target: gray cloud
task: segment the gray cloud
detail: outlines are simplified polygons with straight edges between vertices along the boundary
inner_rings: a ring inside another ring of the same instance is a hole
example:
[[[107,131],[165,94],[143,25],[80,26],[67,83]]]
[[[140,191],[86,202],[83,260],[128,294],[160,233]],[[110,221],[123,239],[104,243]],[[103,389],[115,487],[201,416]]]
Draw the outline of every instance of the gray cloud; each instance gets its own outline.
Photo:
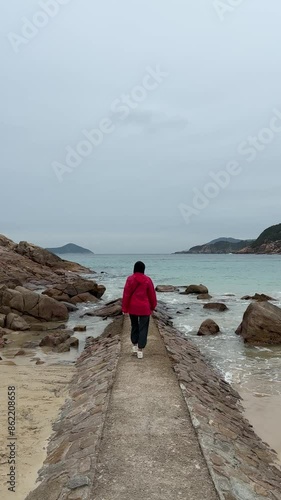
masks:
[[[58,12],[25,43],[20,43],[17,54],[7,36],[12,32],[22,37],[25,32],[23,17],[32,23],[46,0],[16,0],[5,3],[0,22],[0,31],[4,41],[0,49],[2,65],[2,109],[0,121],[1,153],[0,231],[17,240],[28,239],[42,245],[57,245],[72,241],[89,247],[99,252],[171,252],[226,234],[235,237],[254,237],[267,226],[277,222],[281,202],[279,197],[281,132],[249,163],[237,152],[238,144],[268,126],[274,108],[281,109],[280,89],[281,71],[277,57],[281,39],[279,23],[281,9],[280,0],[244,2],[220,20],[210,0],[164,2],[159,0],[138,2],[106,0],[97,4],[90,0],[57,2]],[[141,84],[148,67],[156,68],[157,64],[169,74],[158,87],[148,92],[124,120],[115,121],[116,128],[75,168],[59,183],[52,168],[53,160],[64,162],[68,145],[74,149],[83,138],[82,131],[96,128],[104,117],[112,117],[112,103]],[[181,203],[190,204],[194,187],[202,191],[208,180],[210,171],[220,171],[235,158],[243,170],[187,226],[178,208]]]

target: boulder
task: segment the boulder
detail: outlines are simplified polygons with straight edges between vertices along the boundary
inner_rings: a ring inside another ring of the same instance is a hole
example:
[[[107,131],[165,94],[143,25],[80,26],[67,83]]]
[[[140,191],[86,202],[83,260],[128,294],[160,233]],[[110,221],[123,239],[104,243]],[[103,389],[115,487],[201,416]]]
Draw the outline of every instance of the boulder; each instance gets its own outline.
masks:
[[[198,295],[197,298],[199,300],[208,300],[212,298],[212,296],[210,294],[206,293],[202,293]]]
[[[56,300],[61,301],[73,302],[76,303],[76,302],[69,299],[79,296],[83,296],[83,294],[89,294],[84,297],[88,298],[90,295],[98,299],[102,297],[105,292],[106,288],[102,285],[98,285],[95,281],[91,280],[87,280],[82,278],[78,278],[70,283],[57,284],[52,287],[44,291],[43,294],[56,299]],[[82,302],[83,300],[78,299],[77,302]],[[84,301],[90,301],[86,300]]]
[[[51,332],[49,333],[40,341],[39,346],[41,347],[45,346],[52,347],[52,348],[57,346],[67,341],[71,336],[73,332],[71,331],[62,330],[58,330],[58,331]]]
[[[21,241],[14,249],[17,254],[24,256],[33,261],[39,264],[50,267],[59,267],[63,262],[61,258],[42,248],[32,244],[25,241]]]
[[[220,311],[220,312],[228,310],[228,307],[223,303],[208,303],[203,306],[204,309],[206,309]]]
[[[281,309],[267,301],[261,302],[254,302],[249,305],[245,312],[241,323],[236,331],[237,334],[241,335],[245,343],[258,344],[281,344]]]
[[[30,325],[25,321],[25,319],[18,315],[13,313],[9,313],[6,318],[6,324],[7,328],[16,331],[23,331],[28,330],[30,329]]]
[[[66,307],[69,312],[74,312],[78,310],[78,306],[77,308],[75,305],[68,302],[62,302]]]
[[[201,284],[199,285],[195,285],[193,284],[188,286],[183,294],[204,294],[209,292],[207,287]]]
[[[85,332],[87,329],[86,325],[78,325],[74,327],[74,332]]]
[[[4,328],[5,326],[6,316],[5,314],[1,314],[0,312],[0,328]]]
[[[59,353],[71,351],[70,350],[70,348],[73,347],[77,348],[79,344],[79,340],[75,337],[71,337],[64,342],[60,344],[56,347],[54,349],[55,352],[61,352]]]
[[[178,289],[175,286],[171,285],[159,285],[157,286],[156,287],[156,292],[163,293],[170,292],[174,292]]]
[[[73,297],[69,299],[71,304],[85,303],[86,302],[96,303],[100,301],[100,299],[99,299],[90,293],[88,292],[84,293],[82,293]]]
[[[104,306],[100,308],[87,312],[83,315],[81,317],[85,316],[90,316],[109,317],[113,317],[118,316],[122,314],[122,301],[123,300],[119,299],[118,300],[110,302]]]
[[[14,311],[46,321],[63,321],[68,319],[68,311],[65,305],[49,297],[37,293],[20,286],[12,290],[4,286],[0,287],[0,304],[1,308],[8,307],[14,312]]]
[[[267,295],[262,293],[262,294],[255,293],[255,295],[254,296],[246,295],[241,298],[241,300],[255,300],[260,302],[265,301],[272,301],[277,300]]]
[[[198,336],[212,335],[216,334],[220,332],[220,329],[218,325],[211,319],[206,319],[201,325],[197,333]]]

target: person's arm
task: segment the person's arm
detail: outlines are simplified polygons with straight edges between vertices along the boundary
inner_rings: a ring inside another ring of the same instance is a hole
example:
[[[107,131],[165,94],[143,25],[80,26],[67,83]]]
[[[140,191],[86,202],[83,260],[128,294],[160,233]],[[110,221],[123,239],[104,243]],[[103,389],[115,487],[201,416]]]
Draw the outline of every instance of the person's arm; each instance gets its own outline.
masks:
[[[125,314],[129,313],[128,312],[129,305],[131,294],[131,288],[129,278],[127,278],[123,293],[122,306],[122,312]]]
[[[148,295],[151,311],[154,311],[157,305],[157,299],[155,290],[154,285],[151,279],[150,280],[148,290]]]

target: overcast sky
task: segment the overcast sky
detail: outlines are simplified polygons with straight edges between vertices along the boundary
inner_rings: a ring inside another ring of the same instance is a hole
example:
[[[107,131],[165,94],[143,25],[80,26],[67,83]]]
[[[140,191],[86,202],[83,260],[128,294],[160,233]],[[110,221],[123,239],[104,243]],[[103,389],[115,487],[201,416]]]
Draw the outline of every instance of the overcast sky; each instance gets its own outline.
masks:
[[[281,152],[281,74],[280,57],[281,35],[280,24],[281,0],[223,0],[219,2],[208,0],[105,0],[14,0],[10,2],[0,0],[2,6],[0,24],[2,37],[1,50],[2,71],[1,152],[0,232],[17,241],[27,240],[43,246],[59,246],[71,241],[101,253],[173,252],[223,236],[254,238],[266,227],[280,222]],[[211,175],[222,171],[221,185],[210,186]],[[93,143],[84,141],[94,128]],[[66,155],[76,150],[75,158]],[[229,163],[234,167],[229,174]]]

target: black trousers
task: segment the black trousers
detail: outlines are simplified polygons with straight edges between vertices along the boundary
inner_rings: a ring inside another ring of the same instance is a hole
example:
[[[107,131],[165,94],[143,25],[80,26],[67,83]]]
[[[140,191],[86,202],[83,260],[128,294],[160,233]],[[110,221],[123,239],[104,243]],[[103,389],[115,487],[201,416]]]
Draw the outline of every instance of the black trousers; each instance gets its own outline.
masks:
[[[150,316],[142,316],[130,315],[131,323],[131,340],[134,345],[138,345],[139,349],[144,349],[147,343],[147,338],[149,326]]]

